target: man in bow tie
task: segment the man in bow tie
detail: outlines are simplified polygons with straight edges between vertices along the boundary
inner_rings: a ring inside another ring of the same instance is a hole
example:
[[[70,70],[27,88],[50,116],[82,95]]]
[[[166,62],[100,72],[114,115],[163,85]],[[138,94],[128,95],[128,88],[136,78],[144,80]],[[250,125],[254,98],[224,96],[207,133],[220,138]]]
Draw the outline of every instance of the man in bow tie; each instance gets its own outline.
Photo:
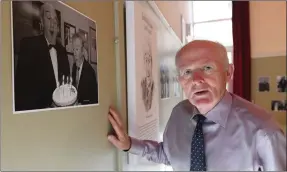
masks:
[[[57,86],[57,84],[61,84],[61,80],[63,76],[70,76],[68,57],[64,48],[57,40],[57,34],[60,32],[59,27],[59,22],[54,7],[50,4],[46,3],[41,6],[40,12],[42,31],[41,35],[31,37],[23,38],[20,43],[20,50],[15,75],[15,111],[41,109],[51,107],[52,103],[52,96],[53,92]]]

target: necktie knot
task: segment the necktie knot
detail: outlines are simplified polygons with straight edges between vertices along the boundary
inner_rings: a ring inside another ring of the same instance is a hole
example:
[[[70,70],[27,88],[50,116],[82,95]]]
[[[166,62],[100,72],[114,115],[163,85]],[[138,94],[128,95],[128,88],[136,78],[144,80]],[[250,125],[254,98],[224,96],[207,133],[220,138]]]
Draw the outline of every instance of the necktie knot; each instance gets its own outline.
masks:
[[[205,116],[200,114],[196,114],[193,118],[194,119],[199,123],[203,123],[206,119],[206,117]]]
[[[55,45],[51,44],[49,44],[49,51],[51,48],[55,48]]]

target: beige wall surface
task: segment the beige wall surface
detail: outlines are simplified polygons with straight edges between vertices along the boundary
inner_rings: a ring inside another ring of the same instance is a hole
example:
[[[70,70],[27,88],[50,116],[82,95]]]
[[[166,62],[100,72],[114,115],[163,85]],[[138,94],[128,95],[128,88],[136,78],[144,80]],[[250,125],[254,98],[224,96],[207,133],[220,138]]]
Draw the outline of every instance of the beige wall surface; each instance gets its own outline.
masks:
[[[286,76],[286,56],[280,56],[276,57],[272,56],[271,57],[259,58],[252,59],[252,79],[253,77],[251,84],[252,94],[252,98],[255,104],[257,104],[260,106],[273,113],[275,117],[282,127],[286,132],[286,112],[282,111],[271,111],[271,101],[274,100],[285,101],[286,99],[286,93],[284,92],[277,92],[277,84],[276,77],[279,76]],[[258,89],[258,81],[259,77],[269,77],[270,88],[270,92],[259,92]]]
[[[112,145],[108,143],[106,136],[109,129],[109,124],[107,120],[107,114],[109,105],[111,104],[117,107],[121,114],[125,123],[126,121],[126,96],[125,59],[123,21],[123,4],[121,2],[117,9],[119,13],[115,15],[119,20],[118,24],[119,42],[118,56],[115,55],[114,32],[115,27],[114,18],[114,2],[108,2],[94,1],[76,2],[66,1],[66,3],[97,22],[98,44],[98,48],[99,96],[100,106],[75,108],[62,110],[37,112],[22,114],[12,114],[12,61],[10,1],[9,1],[1,2],[2,8],[1,12],[2,18],[2,31],[1,74],[1,108],[2,121],[1,130],[2,130],[1,165],[1,170],[28,171],[56,171],[63,170],[67,171],[72,170],[80,171],[91,170],[119,170],[126,157],[124,153],[118,153]],[[167,1],[165,2],[155,1],[159,8],[180,39],[181,37],[181,13],[188,22],[188,5],[182,1],[174,2]],[[161,127],[161,131],[163,129],[169,114],[162,116]],[[164,113],[172,109],[164,109]],[[164,103],[171,103],[168,99]],[[110,77],[106,77],[107,72]]]
[[[279,56],[286,55],[286,1],[250,1],[250,25],[251,47],[251,57],[254,58],[262,57]]]
[[[286,98],[286,93],[280,93],[276,92],[276,75],[286,75],[286,2],[282,1],[250,1],[250,26],[251,48],[251,59],[252,57],[251,66],[251,97],[254,102],[267,110],[271,111],[271,100],[279,100],[284,101]],[[270,77],[270,92],[258,92],[258,77],[265,76]],[[284,129],[286,127],[286,112],[276,112],[272,111],[275,117]]]
[[[155,1],[159,9],[165,17],[167,21],[173,29],[174,31],[181,40],[181,33],[182,35],[181,26],[181,14],[187,23],[188,22],[190,21],[190,5],[189,1]]]
[[[10,170],[15,171],[34,171],[45,171],[74,170],[78,171],[95,170],[117,170],[117,155],[115,149],[108,142],[106,137],[109,127],[107,117],[109,104],[116,105],[117,100],[116,77],[116,70],[114,44],[114,7],[112,1],[108,2],[96,1],[76,2],[68,1],[67,4],[88,16],[97,22],[98,38],[99,104],[101,105],[95,106],[48,111],[19,114],[12,114],[12,59],[10,1],[1,1],[2,8],[1,12],[2,18],[1,28],[2,32],[1,73],[1,112],[2,120],[1,128],[2,134],[1,143],[1,170],[6,171]],[[120,69],[124,66],[124,58],[120,63]],[[110,77],[106,77],[107,72]],[[119,53],[123,54],[122,49]]]

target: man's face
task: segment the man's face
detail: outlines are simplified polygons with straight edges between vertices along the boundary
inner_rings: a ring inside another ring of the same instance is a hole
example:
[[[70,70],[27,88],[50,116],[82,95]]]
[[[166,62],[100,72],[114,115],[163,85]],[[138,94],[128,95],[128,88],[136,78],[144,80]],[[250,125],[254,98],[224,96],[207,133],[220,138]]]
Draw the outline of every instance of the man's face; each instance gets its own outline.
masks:
[[[44,12],[42,18],[42,22],[44,30],[44,33],[47,38],[48,39],[52,39],[57,33],[58,29],[58,25],[57,16],[55,10],[50,5],[46,5],[44,8]]]
[[[226,89],[226,84],[231,78],[230,73],[234,74],[233,73],[233,66],[226,66],[223,60],[219,56],[223,55],[217,51],[213,49],[203,48],[193,48],[195,49],[185,50],[179,57],[177,62],[177,66],[179,70],[183,75],[179,75],[179,81],[189,101],[199,109],[205,111],[205,109],[209,109],[208,112],[212,108],[218,103]],[[186,76],[191,76],[188,80]]]
[[[152,75],[152,58],[150,54],[151,53],[147,53],[147,51],[144,55],[144,61],[146,72],[146,76],[149,77]]]
[[[81,39],[77,38],[76,37],[73,41],[72,45],[73,47],[74,60],[75,60],[77,66],[79,67],[83,59],[82,60],[83,56],[83,53],[82,48],[83,48]]]

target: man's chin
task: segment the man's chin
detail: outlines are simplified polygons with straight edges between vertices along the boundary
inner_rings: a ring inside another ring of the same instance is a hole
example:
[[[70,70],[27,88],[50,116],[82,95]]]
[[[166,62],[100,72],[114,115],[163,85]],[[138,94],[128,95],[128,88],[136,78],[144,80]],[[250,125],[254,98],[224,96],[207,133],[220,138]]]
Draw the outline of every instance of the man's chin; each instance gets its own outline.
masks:
[[[213,101],[209,98],[196,98],[198,99],[193,99],[192,102],[192,104],[196,106],[196,107],[209,106],[212,102]]]

